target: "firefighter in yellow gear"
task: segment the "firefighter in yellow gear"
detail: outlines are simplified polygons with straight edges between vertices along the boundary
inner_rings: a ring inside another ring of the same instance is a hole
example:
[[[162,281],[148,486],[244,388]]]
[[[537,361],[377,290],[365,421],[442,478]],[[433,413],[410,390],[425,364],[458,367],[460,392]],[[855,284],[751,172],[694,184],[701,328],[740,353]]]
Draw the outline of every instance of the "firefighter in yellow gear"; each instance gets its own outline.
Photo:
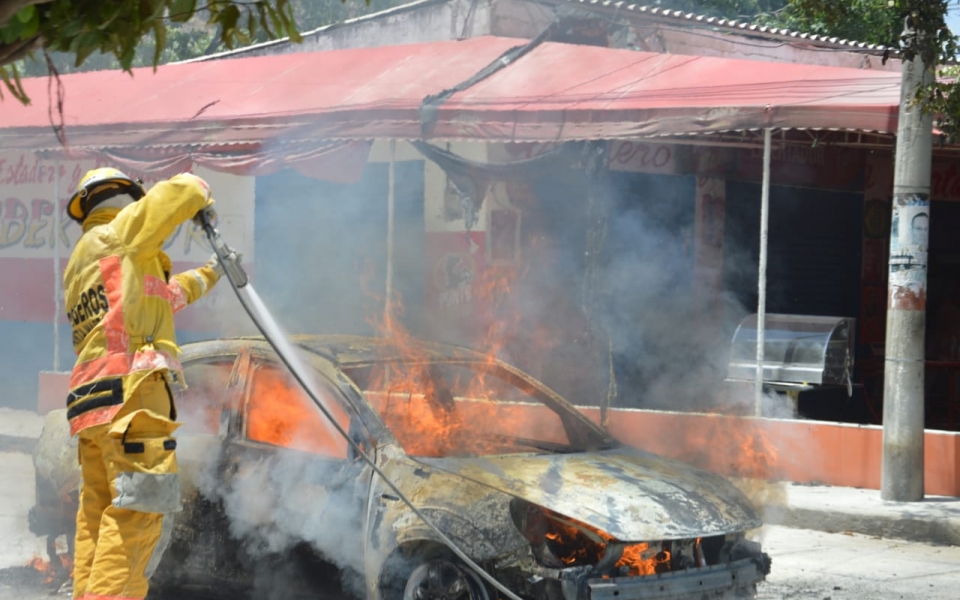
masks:
[[[89,170],[68,204],[68,215],[82,224],[83,232],[72,253],[64,275],[65,305],[72,328],[74,349],[78,356],[71,376],[67,407],[71,435],[77,435],[82,479],[77,520],[73,596],[86,600],[129,600],[146,598],[149,577],[157,565],[172,530],[172,514],[180,509],[180,486],[175,451],[176,409],[169,385],[183,378],[172,315],[203,295],[217,283],[223,269],[214,257],[206,266],[171,275],[171,261],[161,248],[178,226],[205,213],[213,217],[211,192],[203,178],[183,173],[153,186],[149,191],[115,168]]]

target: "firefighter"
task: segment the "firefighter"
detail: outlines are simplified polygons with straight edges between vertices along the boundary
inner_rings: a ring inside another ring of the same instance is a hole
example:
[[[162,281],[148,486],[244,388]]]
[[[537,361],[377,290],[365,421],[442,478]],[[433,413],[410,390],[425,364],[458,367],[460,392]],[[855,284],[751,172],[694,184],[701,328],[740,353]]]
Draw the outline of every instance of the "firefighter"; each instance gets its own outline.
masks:
[[[145,191],[140,183],[113,168],[97,168],[86,173],[68,204],[68,215],[82,225],[83,232],[72,253],[64,275],[65,305],[72,327],[74,349],[78,357],[71,376],[67,407],[71,435],[76,435],[82,479],[77,517],[73,598],[122,600],[145,599],[150,575],[156,567],[171,533],[173,513],[180,509],[180,489],[175,452],[176,409],[170,387],[182,379],[172,314],[210,291],[224,272],[215,256],[203,267],[172,275],[170,259],[161,248],[181,223],[214,215],[209,187],[203,179],[191,174],[179,174]]]

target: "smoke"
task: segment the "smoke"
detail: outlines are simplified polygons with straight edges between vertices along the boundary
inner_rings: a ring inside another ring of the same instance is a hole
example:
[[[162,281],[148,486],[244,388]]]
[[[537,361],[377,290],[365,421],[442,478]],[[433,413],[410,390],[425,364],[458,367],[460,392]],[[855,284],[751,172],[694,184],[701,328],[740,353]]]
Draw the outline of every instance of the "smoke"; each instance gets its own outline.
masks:
[[[403,299],[403,326],[412,333],[496,350],[501,358],[533,374],[577,404],[601,404],[613,389],[615,407],[693,410],[752,406],[752,395],[722,395],[732,329],[748,311],[729,293],[710,300],[696,296],[694,284],[694,177],[611,173],[604,189],[591,189],[583,173],[573,168],[533,182],[523,195],[509,199],[523,213],[518,237],[520,261],[503,265],[487,265],[482,251],[464,262],[487,277],[509,276],[504,298],[474,297],[473,304],[441,312],[434,297],[436,255],[428,253],[431,232],[423,224],[432,216],[423,205],[428,185],[422,160],[397,162],[393,247],[387,245],[387,166],[370,163],[358,184],[333,184],[286,172],[257,179],[254,285],[284,329],[297,333],[374,334],[371,316],[383,311],[388,253],[392,264],[392,290]],[[355,573],[363,571],[363,513],[366,499],[352,496],[349,482],[356,474],[345,461],[327,461],[304,452],[276,449],[210,459],[201,478],[201,494],[222,506],[231,534],[253,558],[293,553],[304,542],[348,574],[343,586],[360,593]],[[765,413],[785,416],[791,410],[782,397],[765,398]],[[455,223],[447,223],[449,236],[461,240],[466,236]],[[224,457],[236,462],[236,473],[224,474]],[[474,320],[469,337],[453,327]],[[271,581],[264,572],[257,582]],[[617,386],[608,384],[611,371]]]
[[[586,176],[578,168],[564,169],[523,186],[507,186],[508,202],[520,210],[517,261],[508,265],[486,263],[492,249],[469,258],[475,275],[472,300],[458,314],[437,305],[437,255],[430,247],[434,239],[462,228],[462,222],[450,221],[439,235],[424,227],[436,208],[424,208],[424,198],[432,193],[421,159],[396,162],[393,248],[387,248],[387,165],[369,162],[360,182],[338,185],[287,172],[256,179],[256,287],[283,326],[296,333],[334,333],[375,334],[371,317],[382,311],[389,253],[393,294],[402,298],[403,326],[414,334],[495,351],[501,358],[526,370],[578,404],[600,404],[608,395],[611,371],[615,379],[614,406],[680,410],[709,410],[721,402],[731,336],[738,321],[749,312],[730,292],[716,291],[716,298],[701,298],[694,284],[694,177],[610,172],[601,191],[590,191]],[[726,278],[753,270],[749,256],[732,247],[723,267]],[[489,277],[510,276],[508,298],[483,297],[480,282]],[[602,236],[592,235],[591,227],[599,220]],[[496,232],[490,230],[486,244],[495,243]],[[591,208],[591,194],[601,199]]]
[[[516,201],[524,210],[522,241],[523,264],[503,313],[496,316],[512,325],[504,332],[509,338],[500,357],[525,369],[579,405],[601,404],[608,395],[611,370],[615,379],[613,405],[623,407],[680,410],[704,410],[717,407],[725,378],[732,331],[747,311],[730,293],[716,291],[716,297],[703,298],[695,287],[694,254],[694,177],[610,172],[604,183],[591,189],[583,173],[570,170],[536,181],[531,193]]]
[[[372,335],[368,317],[384,309],[376,299],[384,297],[388,256],[387,189],[387,166],[381,163],[367,165],[362,181],[352,184],[339,184],[311,179],[289,172],[257,179],[256,226],[258,265],[254,280],[265,302],[285,328],[296,333],[331,333]],[[423,185],[423,163],[419,161],[398,162],[396,169],[394,236],[392,255],[394,287],[408,301],[408,313],[415,314],[423,296],[424,278]]]
[[[251,564],[270,567],[254,571],[255,597],[283,599],[300,586],[309,585],[337,588],[355,597],[363,597],[362,579],[364,540],[362,521],[365,500],[355,496],[359,461],[332,460],[310,453],[279,449],[251,453],[236,462],[236,469],[225,468],[229,460],[239,458],[223,446],[219,455],[210,456],[197,477],[197,491],[206,499],[222,509],[232,543],[238,543]],[[325,563],[335,565],[340,581],[318,579],[316,570]],[[301,562],[305,543],[322,562],[316,563],[312,556]],[[290,445],[308,441],[304,433]]]
[[[222,513],[223,520],[213,527],[225,527],[243,562],[251,567],[255,598],[279,599],[320,586],[357,597],[366,595],[362,586],[365,498],[355,496],[361,461],[314,451],[317,436],[345,443],[308,401],[309,412],[285,413],[285,397],[300,389],[288,380],[285,389],[250,389],[247,411],[255,399],[266,409],[278,411],[277,440],[225,445],[190,458],[201,462],[193,477],[198,495]],[[387,263],[387,164],[369,162],[359,183],[343,184],[308,178],[288,170],[257,178],[250,214],[211,180],[221,218],[249,219],[224,232],[224,240],[234,248],[256,247],[242,262],[259,296],[284,331],[296,334],[343,334],[374,335],[370,316],[382,313]],[[408,324],[417,322],[424,294],[424,162],[398,161],[396,167],[393,261],[393,290],[405,299]],[[217,425],[193,397],[207,394],[217,398],[228,385],[229,363],[224,371],[200,370],[187,374],[187,398],[180,411],[185,430],[216,431]],[[202,324],[205,334],[186,339],[258,334],[224,280],[215,292],[219,295],[201,302],[216,302],[214,316]],[[251,224],[252,239],[241,239],[236,232]],[[297,416],[310,423],[296,431]],[[194,548],[176,560],[190,561]],[[190,457],[188,443],[177,452]],[[336,571],[323,570],[324,563],[335,565]]]

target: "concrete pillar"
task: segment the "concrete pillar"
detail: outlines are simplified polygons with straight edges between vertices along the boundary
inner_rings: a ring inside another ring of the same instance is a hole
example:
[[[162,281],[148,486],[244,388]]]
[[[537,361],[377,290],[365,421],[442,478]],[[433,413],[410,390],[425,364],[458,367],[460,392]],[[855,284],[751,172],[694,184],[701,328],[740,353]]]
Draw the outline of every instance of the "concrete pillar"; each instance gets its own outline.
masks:
[[[919,501],[924,495],[924,376],[928,238],[930,215],[930,181],[932,157],[932,116],[924,114],[911,102],[918,87],[932,82],[932,72],[917,55],[913,60],[903,62],[901,100],[895,160],[891,231],[885,358],[881,498],[892,501]]]

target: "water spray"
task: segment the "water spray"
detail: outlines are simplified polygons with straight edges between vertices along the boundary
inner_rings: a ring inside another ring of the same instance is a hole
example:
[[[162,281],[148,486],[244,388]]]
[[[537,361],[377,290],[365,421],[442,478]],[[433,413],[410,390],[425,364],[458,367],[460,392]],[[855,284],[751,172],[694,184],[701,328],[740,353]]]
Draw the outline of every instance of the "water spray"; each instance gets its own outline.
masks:
[[[229,248],[213,225],[207,212],[201,211],[198,217],[229,282],[245,311],[305,392],[357,455],[363,459],[382,480],[449,548],[453,553],[491,585],[511,600],[523,600],[475,562],[417,508],[382,471],[360,446],[337,421],[320,399],[319,394],[313,389],[310,369],[302,360],[251,284],[247,275],[239,262],[238,255]]]

